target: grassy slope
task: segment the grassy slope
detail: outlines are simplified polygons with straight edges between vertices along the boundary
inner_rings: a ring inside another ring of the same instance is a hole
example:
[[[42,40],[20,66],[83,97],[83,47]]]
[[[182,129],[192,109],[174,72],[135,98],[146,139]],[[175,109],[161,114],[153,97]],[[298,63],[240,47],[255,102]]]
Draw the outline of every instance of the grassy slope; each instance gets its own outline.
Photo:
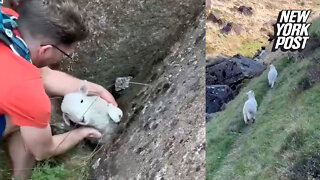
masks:
[[[232,56],[239,53],[245,56],[252,57],[258,49],[259,50],[263,46],[268,46],[267,36],[268,32],[273,34],[273,28],[270,24],[271,22],[276,20],[279,12],[284,9],[312,9],[310,20],[314,17],[319,16],[320,10],[320,4],[319,0],[305,0],[301,1],[295,0],[279,0],[275,1],[263,0],[232,0],[226,1],[214,0],[210,0],[212,5],[211,8],[206,10],[207,15],[211,12],[218,14],[222,19],[242,26],[244,30],[241,35],[237,35],[233,32],[228,35],[224,35],[218,32],[222,28],[211,22],[207,21],[206,26],[206,57],[216,56],[222,53],[228,55]],[[246,16],[241,14],[232,8],[241,6],[242,4],[253,8],[253,16]]]
[[[319,121],[320,113],[320,84],[316,84],[310,85],[307,75],[308,72],[320,55],[320,49],[316,49],[312,54],[299,60],[285,56],[278,58],[274,63],[278,71],[279,75],[274,89],[269,89],[267,83],[267,70],[262,75],[251,80],[235,99],[228,104],[226,109],[218,114],[211,122],[207,124],[206,138],[207,142],[206,155],[206,173],[207,179],[274,179],[285,178],[286,172],[292,168],[292,165],[307,156],[316,155],[320,155],[320,141],[318,141],[320,134],[320,125]],[[245,126],[243,121],[242,108],[245,101],[247,99],[245,93],[251,89],[254,90],[258,104],[258,111],[256,115],[256,123],[249,126]],[[314,24],[320,24],[320,18]]]
[[[206,170],[208,180],[212,177],[219,179],[233,179],[235,178],[248,179],[256,178],[261,179],[278,179],[281,174],[285,172],[286,168],[290,167],[292,162],[299,159],[299,156],[306,153],[320,153],[320,143],[316,141],[320,135],[317,131],[320,127],[318,120],[320,116],[320,97],[320,84],[315,85],[309,89],[303,90],[306,79],[305,77],[307,70],[311,65],[311,61],[306,61],[290,63],[290,58],[284,57],[275,62],[279,75],[275,89],[269,89],[267,85],[267,71],[260,76],[252,80],[241,92],[236,99],[229,103],[226,110],[222,112],[207,125],[207,156]],[[259,107],[256,116],[256,123],[249,126],[245,126],[243,121],[242,110],[243,104],[246,99],[244,94],[251,89],[254,90]]]

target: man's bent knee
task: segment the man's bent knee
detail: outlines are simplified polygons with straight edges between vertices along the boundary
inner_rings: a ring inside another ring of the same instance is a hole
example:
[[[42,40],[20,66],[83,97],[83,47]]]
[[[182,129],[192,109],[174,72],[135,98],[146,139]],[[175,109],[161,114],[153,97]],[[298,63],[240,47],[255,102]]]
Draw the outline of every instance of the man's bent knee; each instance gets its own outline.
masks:
[[[5,138],[10,134],[19,130],[19,126],[17,126],[13,124],[12,124],[10,116],[6,115],[5,116],[5,128],[2,138]]]

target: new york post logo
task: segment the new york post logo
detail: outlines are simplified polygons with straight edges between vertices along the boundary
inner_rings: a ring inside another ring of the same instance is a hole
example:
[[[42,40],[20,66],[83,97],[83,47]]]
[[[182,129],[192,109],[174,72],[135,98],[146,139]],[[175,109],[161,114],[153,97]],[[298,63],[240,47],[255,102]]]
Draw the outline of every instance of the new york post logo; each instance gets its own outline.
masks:
[[[272,50],[273,52],[280,48],[282,52],[283,51],[289,51],[287,50],[294,51],[300,51],[304,49],[309,38],[308,28],[310,27],[311,23],[307,24],[307,20],[311,12],[311,10],[283,10],[279,13],[278,17],[277,22],[274,27],[274,31],[275,33],[274,35],[275,39]]]

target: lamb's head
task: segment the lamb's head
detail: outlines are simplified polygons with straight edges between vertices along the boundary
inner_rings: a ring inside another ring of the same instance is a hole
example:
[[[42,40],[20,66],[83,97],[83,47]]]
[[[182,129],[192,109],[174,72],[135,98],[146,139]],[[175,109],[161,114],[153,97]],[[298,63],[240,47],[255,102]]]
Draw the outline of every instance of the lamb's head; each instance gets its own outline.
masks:
[[[70,121],[74,122],[81,125],[87,125],[88,123],[88,119],[87,121],[84,115],[89,108],[92,103],[94,102],[97,97],[98,96],[88,96],[88,88],[86,84],[85,84],[80,87],[80,92],[76,92],[67,94],[65,95],[61,105],[61,109],[63,113],[63,118],[66,124],[70,126]]]
[[[119,123],[123,115],[123,112],[119,108],[112,105],[113,104],[108,104],[107,109],[108,114],[111,119],[116,123]]]
[[[274,69],[276,67],[272,64],[270,64],[269,67],[270,69]]]
[[[253,99],[255,95],[253,90],[248,91],[246,94],[248,95],[248,99],[249,98],[253,97]]]

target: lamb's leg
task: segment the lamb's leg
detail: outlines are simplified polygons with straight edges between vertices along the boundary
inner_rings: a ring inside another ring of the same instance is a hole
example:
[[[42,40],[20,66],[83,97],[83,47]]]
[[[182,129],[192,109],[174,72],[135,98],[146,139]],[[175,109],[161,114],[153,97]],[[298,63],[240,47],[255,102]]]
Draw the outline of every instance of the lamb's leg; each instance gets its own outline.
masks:
[[[247,121],[255,121],[253,120],[254,116],[249,110],[246,114],[247,117]]]
[[[248,125],[248,121],[245,110],[243,110],[244,121],[246,125],[247,123]]]

